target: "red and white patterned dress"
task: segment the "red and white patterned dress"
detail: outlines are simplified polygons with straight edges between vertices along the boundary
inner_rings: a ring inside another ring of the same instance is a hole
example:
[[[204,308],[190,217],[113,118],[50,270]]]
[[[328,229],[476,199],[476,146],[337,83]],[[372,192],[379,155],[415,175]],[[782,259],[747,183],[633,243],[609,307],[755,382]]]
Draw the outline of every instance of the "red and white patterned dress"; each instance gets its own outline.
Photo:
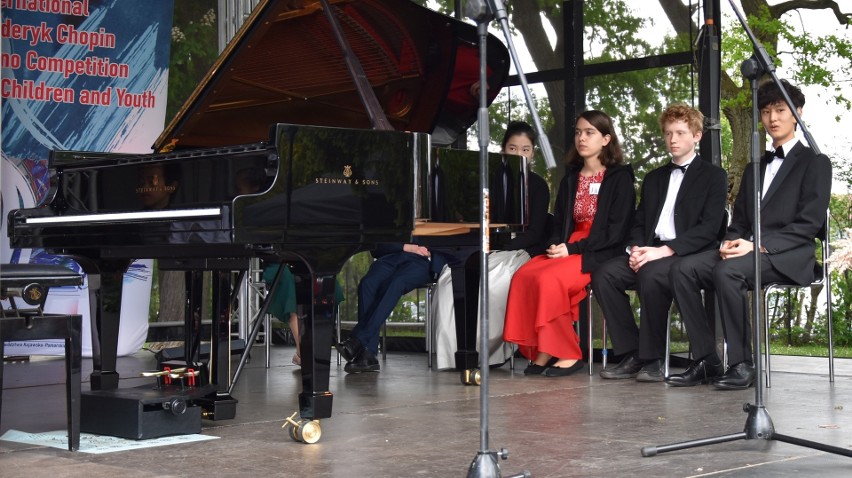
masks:
[[[508,297],[503,340],[518,344],[522,354],[530,360],[535,360],[539,351],[561,359],[582,359],[582,352],[573,326],[579,315],[579,304],[586,296],[586,287],[590,281],[590,275],[581,270],[582,255],[574,254],[563,258],[551,259],[544,255],[535,257],[520,268],[513,277]],[[573,210],[574,228],[565,243],[577,242],[588,237],[597,207],[597,192],[590,194],[591,188],[599,188],[604,176],[604,170],[595,175],[587,177],[580,175]]]

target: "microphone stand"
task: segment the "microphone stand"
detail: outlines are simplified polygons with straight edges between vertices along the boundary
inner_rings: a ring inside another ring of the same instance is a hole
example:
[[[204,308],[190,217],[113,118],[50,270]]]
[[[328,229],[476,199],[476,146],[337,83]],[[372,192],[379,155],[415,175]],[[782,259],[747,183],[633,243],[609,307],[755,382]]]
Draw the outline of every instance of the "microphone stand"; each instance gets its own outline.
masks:
[[[757,98],[758,80],[765,73],[770,75],[782,94],[785,101],[801,128],[811,148],[816,154],[820,154],[816,144],[802,120],[786,90],[775,73],[775,68],[771,58],[750,29],[744,17],[734,3],[730,0],[731,5],[754,47],[754,55],[741,64],[741,74],[750,81],[752,93],[752,142],[750,166],[753,172],[753,224],[754,290],[752,296],[752,334],[753,358],[755,366],[755,404],[744,403],[743,409],[748,415],[743,432],[658,446],[648,446],[641,449],[642,456],[647,457],[654,456],[660,453],[743,439],[755,439],[774,440],[848,457],[852,457],[852,450],[794,437],[776,432],[770,416],[764,404],[763,395],[762,363],[760,359],[761,338],[760,327],[763,314],[761,296],[758,290],[761,284],[761,258],[760,254],[761,242],[760,212],[761,194],[760,160],[758,122],[759,115]]]
[[[488,423],[489,358],[488,333],[489,320],[488,315],[488,269],[489,227],[488,153],[487,149],[490,138],[487,103],[487,26],[492,17],[488,6],[481,0],[469,0],[465,5],[465,13],[477,23],[480,53],[480,77],[478,123],[480,182],[481,197],[480,206],[480,239],[481,243],[480,262],[479,310],[481,319],[480,342],[480,448],[467,473],[467,478],[498,478],[502,476],[498,462],[498,456],[504,460],[508,458],[508,450],[504,448],[499,451],[489,450]],[[532,477],[529,472],[524,471],[511,478],[523,478]],[[496,11],[493,0],[489,0],[492,12]],[[531,104],[531,109],[539,127],[538,118]],[[505,34],[511,45],[507,29]],[[512,48],[512,58],[517,57]]]
[[[505,9],[503,0],[487,0],[488,8],[500,24],[505,39],[519,78],[528,108],[531,114],[538,136],[539,145],[541,149],[547,168],[552,169],[557,166],[553,154],[548,138],[544,131],[524,73],[514,46],[508,22],[507,14]],[[468,5],[475,5],[483,2],[480,0],[469,0],[466,4],[465,8],[469,10]]]

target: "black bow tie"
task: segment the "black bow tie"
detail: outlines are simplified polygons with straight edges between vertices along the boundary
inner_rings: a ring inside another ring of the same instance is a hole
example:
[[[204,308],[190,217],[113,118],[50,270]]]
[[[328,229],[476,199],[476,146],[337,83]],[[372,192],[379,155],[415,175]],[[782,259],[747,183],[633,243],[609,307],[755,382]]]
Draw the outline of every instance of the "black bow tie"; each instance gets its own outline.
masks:
[[[766,154],[766,159],[769,163],[775,160],[775,158],[782,159],[784,159],[784,148],[780,146],[776,149],[774,153],[771,151],[767,151]]]
[[[678,165],[672,162],[671,162],[667,164],[670,171],[670,172],[674,172],[675,170],[679,170],[683,173],[685,174],[687,169],[688,165]]]

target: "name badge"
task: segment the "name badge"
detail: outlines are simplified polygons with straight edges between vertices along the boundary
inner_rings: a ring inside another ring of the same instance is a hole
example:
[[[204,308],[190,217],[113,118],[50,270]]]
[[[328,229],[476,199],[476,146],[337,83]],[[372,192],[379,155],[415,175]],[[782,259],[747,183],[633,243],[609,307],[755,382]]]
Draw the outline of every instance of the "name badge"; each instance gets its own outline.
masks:
[[[598,195],[600,189],[601,183],[591,183],[589,186],[589,194],[592,195]]]

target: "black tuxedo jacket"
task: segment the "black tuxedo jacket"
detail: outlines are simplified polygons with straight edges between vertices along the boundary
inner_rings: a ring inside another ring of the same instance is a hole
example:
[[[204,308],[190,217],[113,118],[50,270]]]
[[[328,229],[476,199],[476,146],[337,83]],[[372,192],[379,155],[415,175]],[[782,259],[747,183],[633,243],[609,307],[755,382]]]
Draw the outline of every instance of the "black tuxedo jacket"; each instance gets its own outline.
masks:
[[[822,154],[817,155],[809,148],[798,142],[787,154],[770,187],[760,204],[761,220],[761,245],[765,248],[768,258],[775,269],[800,285],[806,285],[814,279],[815,253],[815,239],[824,225],[830,198],[832,167],[828,157]],[[741,238],[750,239],[753,235],[754,205],[753,167],[748,167],[745,171],[734,206],[732,221],[725,236],[726,240]],[[761,188],[763,175],[770,155],[760,162]]]
[[[689,164],[677,194],[674,211],[674,219],[676,238],[664,243],[674,250],[678,257],[711,249],[718,246],[719,234],[723,227],[727,189],[727,176],[723,169],[697,157]],[[635,214],[632,227],[627,246],[650,246],[654,244],[656,227],[666,199],[671,171],[667,164],[651,171],[646,175],[641,188],[640,201]]]

